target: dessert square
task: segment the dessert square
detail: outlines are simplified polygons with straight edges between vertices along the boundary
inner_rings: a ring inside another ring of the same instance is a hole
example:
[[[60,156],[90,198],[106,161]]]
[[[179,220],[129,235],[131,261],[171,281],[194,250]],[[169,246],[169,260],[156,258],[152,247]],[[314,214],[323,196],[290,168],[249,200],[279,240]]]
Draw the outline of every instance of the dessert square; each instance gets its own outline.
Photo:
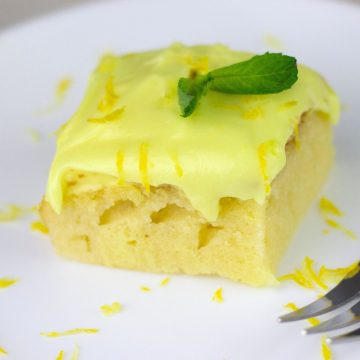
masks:
[[[259,95],[233,95],[211,92],[203,98],[196,112],[189,118],[180,117],[176,93],[178,78],[195,72],[202,75],[212,69],[249,59],[252,55],[231,50],[221,45],[187,47],[179,43],[166,49],[117,57],[110,54],[104,57],[92,75],[86,95],[78,110],[59,132],[56,153],[50,172],[46,195],[40,207],[40,212],[58,254],[71,259],[114,267],[161,273],[176,273],[217,275],[255,286],[276,285],[276,268],[298,225],[328,175],[333,160],[332,129],[338,117],[339,105],[337,97],[320,75],[305,67],[299,65],[299,79],[292,88],[277,94]]]

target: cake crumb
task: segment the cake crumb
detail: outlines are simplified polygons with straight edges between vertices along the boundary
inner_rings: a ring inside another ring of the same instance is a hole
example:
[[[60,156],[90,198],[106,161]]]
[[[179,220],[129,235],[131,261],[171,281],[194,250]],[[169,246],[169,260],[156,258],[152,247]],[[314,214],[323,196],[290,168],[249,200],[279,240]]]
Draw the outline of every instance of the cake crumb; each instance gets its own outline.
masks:
[[[110,316],[119,313],[122,309],[122,305],[118,302],[114,302],[111,304],[106,304],[101,306],[100,309],[103,315],[108,316]]]
[[[49,230],[42,222],[38,221],[35,221],[31,223],[31,230],[39,232],[46,235],[47,234],[49,234]]]
[[[145,286],[141,286],[140,289],[141,291],[146,292],[150,292],[151,290],[149,287]]]
[[[326,341],[326,336],[324,336],[322,337],[321,346],[321,351],[323,359],[324,360],[332,360],[332,353],[330,348]]]
[[[40,335],[46,337],[54,338],[71,335],[80,334],[91,334],[98,333],[99,331],[99,329],[89,328],[75,328],[77,329],[73,329],[62,332],[41,332]]]
[[[160,286],[164,286],[168,284],[171,280],[171,279],[172,278],[168,277],[166,278],[165,278],[161,281]]]
[[[223,301],[223,299],[222,288],[217,289],[214,293],[213,298],[212,296],[212,301],[214,301],[218,303],[222,303]]]
[[[6,288],[11,286],[15,284],[18,280],[9,278],[1,278],[0,281],[0,289]]]

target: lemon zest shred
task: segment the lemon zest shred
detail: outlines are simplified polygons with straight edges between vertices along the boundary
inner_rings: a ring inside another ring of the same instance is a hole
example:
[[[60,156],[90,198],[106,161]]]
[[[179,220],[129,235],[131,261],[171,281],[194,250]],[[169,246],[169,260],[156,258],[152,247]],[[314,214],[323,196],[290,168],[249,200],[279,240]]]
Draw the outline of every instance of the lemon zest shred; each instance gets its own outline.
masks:
[[[101,306],[100,309],[103,315],[108,316],[110,316],[119,313],[122,309],[122,305],[118,302],[114,302],[111,304],[106,304]]]
[[[291,302],[290,302],[286,304],[285,303],[284,307],[292,311],[295,311],[299,309],[298,307],[295,303]]]
[[[42,222],[38,221],[35,221],[31,223],[31,230],[39,232],[43,234],[49,234],[49,230]]]
[[[212,296],[212,301],[214,301],[218,303],[222,303],[223,301],[223,299],[222,288],[217,289],[214,293],[213,298]]]
[[[150,185],[148,175],[148,145],[144,143],[143,142],[140,146],[139,155],[139,171],[141,175],[142,182],[147,192],[150,192]]]
[[[129,240],[128,239],[127,244],[131,246],[136,246],[137,245],[137,241],[135,240]]]
[[[323,279],[325,281],[332,283],[337,283],[342,280],[342,279],[351,277],[358,273],[360,269],[358,261],[357,261],[347,267],[330,269],[324,266],[321,266],[319,273],[319,277]]]
[[[173,153],[171,157],[174,164],[175,170],[179,178],[181,178],[183,175],[183,170],[179,161],[177,154]]]
[[[325,197],[321,197],[321,198],[319,202],[319,209],[324,218],[328,215],[334,215],[340,217],[342,217],[344,214],[332,201]]]
[[[329,286],[328,284],[332,284],[337,283],[346,277],[351,277],[358,273],[360,270],[359,262],[357,261],[351,264],[350,266],[341,268],[334,268],[332,269],[322,265],[317,273],[314,268],[314,260],[306,256],[303,262],[303,266],[301,270],[295,269],[293,273],[288,274],[278,277],[278,280],[282,282],[285,281],[293,281],[299,285],[305,288],[317,290],[318,289],[327,290]]]
[[[294,100],[286,102],[279,106],[278,111],[284,111],[292,108],[298,105],[298,101]]]
[[[246,120],[255,120],[263,117],[263,112],[261,108],[256,107],[251,109],[250,109],[246,111],[242,114],[242,118]]]
[[[125,106],[115,110],[104,116],[99,118],[89,118],[87,121],[91,123],[100,124],[102,124],[112,122],[119,120],[120,120],[121,116],[125,110]]]
[[[55,338],[59,337],[72,335],[79,334],[91,334],[98,333],[99,331],[99,329],[91,328],[75,328],[77,329],[73,329],[62,332],[41,332],[40,335],[46,337]]]
[[[121,186],[122,185],[125,183],[124,168],[123,169],[124,163],[124,152],[119,150],[117,154],[116,160],[116,164],[118,175],[118,182]]]
[[[112,75],[110,76],[107,81],[105,87],[105,92],[104,96],[100,101],[98,104],[98,110],[105,112],[111,110],[114,106],[119,98],[119,97],[116,93]]]
[[[258,151],[258,155],[260,167],[260,170],[264,181],[264,185],[265,193],[269,194],[271,190],[271,187],[268,174],[267,171],[267,164],[266,157],[268,150],[268,143],[263,143],[259,146]]]
[[[326,336],[324,336],[322,337],[321,346],[321,351],[323,359],[324,360],[332,360],[332,353],[330,348],[326,341]]]
[[[329,286],[324,283],[319,275],[315,273],[313,266],[314,264],[314,260],[307,256],[306,256],[304,260],[304,267],[307,271],[311,280],[315,283],[321,288],[325,290],[327,290]]]
[[[357,266],[350,270],[348,274],[344,277],[346,278],[350,278],[354,276],[360,271],[360,268],[359,263]]]
[[[291,280],[303,287],[309,289],[314,289],[314,287],[311,281],[305,277],[301,270],[296,269],[294,273],[284,275],[279,277],[278,280],[282,282],[282,281],[286,281]]]
[[[72,78],[68,76],[66,76],[59,80],[56,86],[56,97],[58,101],[62,101],[66,95],[70,88],[73,82]]]
[[[11,286],[18,282],[18,280],[9,278],[4,277],[6,278],[0,278],[0,289],[6,288]]]
[[[353,240],[356,240],[357,238],[356,234],[352,231],[348,229],[334,220],[332,219],[326,218],[325,221],[329,226],[337,230],[342,231],[342,232]]]
[[[56,360],[63,360],[64,356],[64,352],[62,349],[58,354],[56,358]]]
[[[78,345],[76,344],[72,353],[71,356],[70,360],[78,360],[79,358],[79,350],[80,350]]]
[[[160,283],[160,286],[164,286],[168,284],[171,280],[171,278],[170,277],[166,277],[168,278],[164,278]]]
[[[149,287],[145,286],[141,286],[140,289],[141,291],[146,292],[150,292],[151,290]]]
[[[307,320],[312,326],[316,326],[320,324],[321,323],[319,319],[315,318],[308,318]]]
[[[8,204],[6,210],[0,210],[0,222],[9,222],[17,220],[28,214],[30,211],[30,209],[13,204]]]
[[[2,347],[0,347],[0,355],[4,355],[7,356],[8,354],[8,352]]]

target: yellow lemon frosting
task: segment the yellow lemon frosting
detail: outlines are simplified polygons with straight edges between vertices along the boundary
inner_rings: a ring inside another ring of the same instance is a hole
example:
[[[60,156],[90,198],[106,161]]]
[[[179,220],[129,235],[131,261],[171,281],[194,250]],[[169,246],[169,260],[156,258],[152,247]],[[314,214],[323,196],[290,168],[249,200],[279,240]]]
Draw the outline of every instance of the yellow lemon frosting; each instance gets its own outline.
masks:
[[[177,95],[177,79],[196,73],[203,74],[214,69],[249,59],[253,54],[234,51],[223,45],[197,46],[190,47],[177,43],[165,49],[121,56],[105,55],[91,76],[84,99],[75,114],[58,132],[57,150],[50,172],[46,197],[56,212],[60,213],[69,175],[75,173],[88,173],[78,192],[97,184],[120,183],[141,183],[148,192],[152,185],[170,184],[181,188],[194,207],[210,221],[215,220],[218,214],[219,200],[224,197],[235,197],[243,200],[252,199],[262,204],[271,190],[271,182],[286,164],[285,145],[291,136],[295,134],[302,114],[307,111],[318,111],[326,121],[337,122],[340,109],[338,98],[321,76],[305,66],[299,66],[299,78],[292,88],[277,94],[263,95],[230,95],[211,91],[205,96],[192,116],[185,118],[180,116]]]

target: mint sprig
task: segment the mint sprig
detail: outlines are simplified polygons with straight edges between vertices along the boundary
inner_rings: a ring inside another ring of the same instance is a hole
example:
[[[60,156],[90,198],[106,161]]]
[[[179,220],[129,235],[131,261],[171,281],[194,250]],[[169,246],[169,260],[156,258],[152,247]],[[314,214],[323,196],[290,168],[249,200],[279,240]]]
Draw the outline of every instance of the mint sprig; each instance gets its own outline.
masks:
[[[180,78],[178,84],[178,97],[182,116],[187,117],[193,113],[201,98],[210,90],[223,93],[248,95],[253,94],[266,94],[277,93],[290,88],[298,79],[298,72],[296,58],[278,53],[266,53],[262,55],[257,55],[248,60],[214,70],[205,75],[198,75],[193,78]]]

